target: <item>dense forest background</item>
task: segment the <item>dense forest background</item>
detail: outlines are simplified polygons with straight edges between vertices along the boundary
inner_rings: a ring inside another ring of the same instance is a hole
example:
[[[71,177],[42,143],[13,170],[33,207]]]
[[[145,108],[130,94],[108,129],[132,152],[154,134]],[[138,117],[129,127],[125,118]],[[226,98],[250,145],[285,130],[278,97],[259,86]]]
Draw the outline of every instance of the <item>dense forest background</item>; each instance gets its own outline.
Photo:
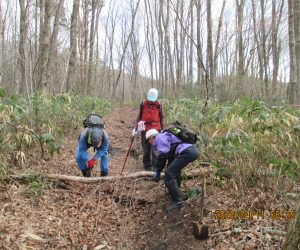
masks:
[[[45,91],[51,94],[66,92],[82,93],[88,95],[117,99],[122,101],[140,98],[149,86],[155,86],[166,95],[176,93],[197,95],[203,97],[208,96],[222,100],[235,99],[243,95],[269,100],[286,99],[293,104],[299,104],[300,60],[299,1],[269,0],[225,0],[221,1],[199,0],[186,1],[180,0],[128,0],[124,1],[80,0],[69,1],[61,0],[28,0],[10,1],[0,0],[0,86],[10,93],[17,93],[30,96],[38,91]]]

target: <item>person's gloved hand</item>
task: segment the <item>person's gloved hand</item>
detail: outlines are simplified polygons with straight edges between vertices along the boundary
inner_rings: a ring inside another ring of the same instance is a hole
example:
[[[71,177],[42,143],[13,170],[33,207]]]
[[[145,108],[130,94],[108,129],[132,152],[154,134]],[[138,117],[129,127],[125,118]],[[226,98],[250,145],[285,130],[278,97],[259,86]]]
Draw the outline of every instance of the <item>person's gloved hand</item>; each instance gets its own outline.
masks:
[[[139,121],[138,124],[138,129],[136,130],[141,131],[145,131],[146,130],[145,121]]]
[[[88,169],[89,167],[90,169],[93,168],[96,162],[97,161],[93,158],[87,162]]]
[[[155,174],[152,178],[153,181],[158,182],[159,182],[160,178],[160,172],[158,169]]]
[[[134,128],[133,127],[132,133],[132,137],[133,137],[137,134],[137,130]]]

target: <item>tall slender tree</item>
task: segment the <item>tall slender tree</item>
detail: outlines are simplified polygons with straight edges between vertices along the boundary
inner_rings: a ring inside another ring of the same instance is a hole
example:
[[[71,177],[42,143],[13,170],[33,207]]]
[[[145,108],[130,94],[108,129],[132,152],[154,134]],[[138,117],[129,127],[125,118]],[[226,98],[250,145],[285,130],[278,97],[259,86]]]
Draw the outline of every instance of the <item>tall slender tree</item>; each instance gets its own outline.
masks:
[[[296,67],[296,73],[297,79],[295,87],[295,104],[299,105],[300,103],[300,0],[295,0],[294,3],[294,25],[295,43],[295,47]]]
[[[53,63],[57,55],[57,42],[59,30],[59,23],[61,15],[61,11],[64,1],[65,0],[59,0],[59,1],[56,6],[55,17],[53,25],[53,29],[51,34],[49,48],[48,55],[48,59],[46,69],[46,80],[45,84],[46,86],[50,84],[51,84],[51,77],[53,70]]]
[[[288,25],[289,41],[289,45],[290,65],[290,79],[288,87],[288,91],[287,95],[288,95],[289,102],[293,104],[297,102],[296,95],[297,88],[296,87],[297,78],[296,65],[296,58],[295,53],[296,55],[295,46],[295,40],[294,19],[294,0],[288,0]]]
[[[41,41],[39,52],[38,65],[39,63],[39,78],[38,85],[37,89],[40,90],[45,88],[46,86],[46,70],[49,53],[50,35],[50,28],[51,8],[51,1],[45,1],[44,10],[45,17],[44,18],[42,32],[40,41]]]
[[[23,94],[27,93],[29,91],[27,82],[26,73],[27,68],[26,67],[27,63],[26,58],[26,42],[28,30],[28,16],[29,2],[26,0],[19,0],[20,12],[20,26],[19,53],[18,62],[21,74],[19,92]]]
[[[68,71],[66,83],[66,91],[69,92],[71,91],[74,85],[74,77],[76,65],[77,51],[77,43],[78,23],[79,1],[79,0],[74,0],[73,3],[73,7],[71,19],[70,39],[70,54]]]
[[[244,10],[245,0],[236,0],[236,5],[237,31],[236,30],[237,38],[236,44],[237,46],[237,53],[238,57],[237,64],[237,72],[239,76],[243,76],[245,75],[244,68],[244,55],[243,36],[243,26],[244,14]]]

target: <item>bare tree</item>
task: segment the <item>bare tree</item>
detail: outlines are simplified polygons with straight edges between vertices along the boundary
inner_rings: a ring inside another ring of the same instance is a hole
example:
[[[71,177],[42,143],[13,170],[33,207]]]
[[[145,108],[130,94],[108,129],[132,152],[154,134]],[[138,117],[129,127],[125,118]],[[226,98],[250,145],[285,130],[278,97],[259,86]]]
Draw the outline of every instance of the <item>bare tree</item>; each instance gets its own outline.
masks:
[[[267,99],[269,96],[268,75],[268,65],[269,61],[268,61],[266,44],[267,40],[266,28],[265,19],[265,11],[266,13],[265,6],[265,0],[260,0],[261,18],[261,23],[260,23],[262,39],[261,41],[262,47],[262,55],[264,71],[264,82],[265,92]]]
[[[295,0],[294,3],[294,16],[295,44],[295,49],[296,65],[296,69],[297,81],[295,87],[295,104],[299,104],[300,100],[300,0]],[[298,230],[299,228],[299,217],[298,219]],[[298,210],[298,218],[299,216],[299,208]],[[299,237],[298,239],[298,244],[299,242]]]
[[[2,34],[3,32],[3,24],[2,9],[2,4],[0,0],[0,40],[1,42],[0,47],[1,49],[4,43]],[[1,67],[0,74],[0,85],[2,85],[2,73],[3,75],[2,71],[3,59],[4,54],[3,56],[3,51],[2,49],[0,56],[1,54],[0,59],[1,57],[0,62],[0,69]]]
[[[237,22],[237,47],[238,55],[237,68],[237,72],[239,76],[244,76],[245,72],[244,71],[244,57],[243,38],[243,28],[244,10],[245,0],[236,0]]]
[[[165,63],[164,67],[165,71],[165,83],[169,83],[171,81],[172,84],[174,89],[175,84],[174,67],[173,58],[170,40],[170,14],[170,0],[167,0],[166,9],[166,15],[165,17],[163,16],[164,37],[164,45]]]
[[[120,60],[119,69],[119,71],[116,79],[113,85],[112,98],[115,98],[116,96],[116,92],[117,86],[118,86],[122,71],[124,59],[125,59],[125,54],[127,50],[128,45],[133,34],[135,26],[135,19],[140,2],[140,0],[138,0],[138,1],[134,10],[132,14],[131,21],[131,28],[129,33],[124,44]]]
[[[51,77],[53,70],[53,62],[56,57],[57,53],[57,41],[59,30],[59,22],[61,14],[61,9],[63,5],[64,1],[65,0],[59,0],[56,7],[55,17],[54,21],[53,28],[50,40],[47,65],[46,68],[46,80],[45,84],[46,86],[50,84],[51,82]]]
[[[214,96],[215,92],[214,86],[215,74],[214,76],[215,71],[214,68],[213,55],[212,36],[212,26],[211,7],[211,1],[209,0],[207,0],[207,58],[208,64],[207,62],[208,67],[207,68],[209,72],[210,86],[211,95]]]
[[[192,83],[193,81],[193,54],[194,50],[193,49],[194,47],[192,39],[190,39],[189,47],[188,64],[187,62],[188,68],[188,75],[187,79],[188,83]],[[194,12],[193,14],[194,1],[190,1],[190,7],[189,11],[190,19],[190,37],[194,38]]]
[[[223,0],[223,2],[220,15],[219,18],[218,24],[217,35],[214,51],[214,57],[213,61],[214,67],[214,75],[215,77],[217,73],[218,63],[219,49],[221,33],[222,31],[223,19],[224,13],[226,2],[226,0]]]
[[[257,27],[256,9],[256,0],[251,0],[252,6],[252,11],[253,27],[254,37],[256,46],[257,50],[256,48],[258,58],[259,68],[259,77],[261,84],[260,83],[261,89],[261,94],[265,93],[264,92],[263,83],[263,70],[264,72],[263,65],[263,58],[261,50],[261,44],[259,38]]]
[[[50,33],[50,28],[51,8],[51,1],[45,1],[44,10],[45,15],[43,25],[41,37],[40,41],[41,41],[39,52],[38,65],[39,63],[39,73],[38,90],[45,88],[46,82],[46,69],[49,53]]]
[[[288,21],[289,42],[290,67],[290,80],[288,88],[288,94],[287,92],[288,98],[290,103],[294,104],[298,101],[296,98],[296,90],[297,90],[296,86],[297,76],[296,67],[295,46],[295,40],[294,19],[294,0],[288,0],[288,16],[289,14]]]
[[[281,46],[281,44],[280,39],[278,42],[278,33],[279,25],[281,21],[282,13],[284,2],[283,0],[281,2],[279,7],[279,11],[277,11],[276,6],[276,0],[272,0],[272,33],[272,58],[273,62],[272,83],[272,94],[273,96],[276,92],[277,86],[277,81],[279,66],[279,61]]]
[[[154,61],[155,53],[153,53],[152,41],[154,41],[153,36],[153,21],[152,12],[149,0],[145,0],[144,3],[145,7],[146,21],[145,19],[146,45],[147,53],[149,61],[150,71],[151,84],[153,87],[154,77]]]
[[[158,20],[158,29],[159,47],[159,86],[163,91],[164,87],[164,78],[165,80],[164,73],[164,51],[164,45],[163,26],[163,1],[159,1]]]
[[[201,79],[203,78],[202,67],[201,62],[203,56],[202,53],[202,49],[201,32],[202,34],[201,25],[201,15],[202,5],[201,0],[195,0],[196,12],[196,20],[197,26],[196,37],[197,35],[196,42],[197,54],[197,58],[201,60],[197,60],[197,84],[200,85],[201,85]]]
[[[85,89],[84,93],[87,94],[91,94],[92,92],[91,88],[92,82],[91,84],[92,77],[93,59],[94,49],[95,31],[94,29],[95,25],[95,21],[96,3],[97,5],[96,0],[92,0],[92,16],[90,26],[90,36],[89,43],[90,41],[89,51],[89,55],[88,74],[88,80],[86,85],[85,83]]]
[[[26,64],[27,66],[26,57],[26,50],[25,45],[27,37],[28,29],[28,16],[29,2],[25,0],[19,0],[20,12],[20,29],[19,50],[19,57],[18,62],[21,74],[20,85],[20,87],[19,92],[23,94],[28,93],[28,89],[26,75]]]
[[[77,39],[76,39],[78,31],[78,20],[79,4],[79,0],[74,0],[73,3],[73,7],[71,19],[70,39],[70,54],[68,71],[66,83],[66,91],[68,92],[72,90],[74,83],[74,76],[76,64],[77,46]]]

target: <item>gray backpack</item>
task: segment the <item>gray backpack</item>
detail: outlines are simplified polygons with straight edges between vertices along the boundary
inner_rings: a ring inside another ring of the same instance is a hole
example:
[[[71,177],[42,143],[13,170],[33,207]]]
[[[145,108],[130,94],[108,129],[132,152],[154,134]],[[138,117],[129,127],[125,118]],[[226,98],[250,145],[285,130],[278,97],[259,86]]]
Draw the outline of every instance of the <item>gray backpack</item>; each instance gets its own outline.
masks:
[[[84,120],[83,124],[84,128],[88,127],[89,128],[98,128],[102,129],[105,128],[105,125],[103,121],[101,116],[96,114],[89,114],[85,120]]]

